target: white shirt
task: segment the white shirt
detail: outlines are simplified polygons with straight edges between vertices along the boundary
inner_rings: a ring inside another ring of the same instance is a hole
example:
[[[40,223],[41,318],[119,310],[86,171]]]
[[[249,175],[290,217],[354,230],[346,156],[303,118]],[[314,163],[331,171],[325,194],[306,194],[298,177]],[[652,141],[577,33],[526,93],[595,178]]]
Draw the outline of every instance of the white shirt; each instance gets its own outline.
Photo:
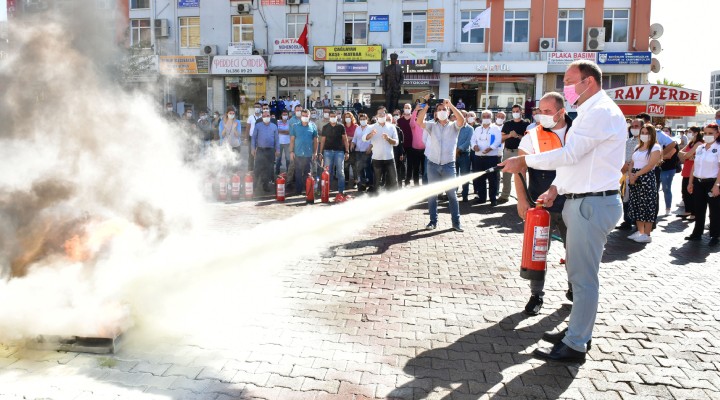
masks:
[[[662,152],[662,145],[655,143],[651,150],[652,151],[642,150],[638,149],[633,152],[632,157],[633,165],[633,169],[641,169],[645,167],[650,159],[651,154],[657,151]]]
[[[471,148],[477,145],[480,150],[475,152],[475,155],[480,156],[498,156],[498,150],[502,145],[502,134],[500,128],[495,124],[491,123],[488,127],[480,126],[476,127],[471,138]],[[488,148],[492,149],[487,153],[483,153],[483,151]]]
[[[536,150],[537,144],[537,131],[535,130],[528,129],[528,132],[533,132],[527,134],[523,136],[519,145],[518,149],[523,150],[527,154],[537,154],[541,151]],[[558,137],[562,145],[564,146],[566,137],[567,125],[562,128],[558,129],[551,129]]]
[[[627,127],[624,115],[617,105],[601,90],[577,108],[578,116],[567,133],[565,146],[560,149],[533,155],[528,155],[525,159],[528,166],[536,169],[547,170],[556,170],[556,177],[553,183],[557,188],[559,194],[596,192],[619,189],[619,182],[625,155],[625,144],[627,136]]]
[[[706,150],[705,145],[701,146],[697,149],[695,154],[694,177],[702,179],[717,178],[720,167],[720,144],[713,142],[710,147]]]
[[[256,123],[257,118],[258,118],[262,115],[256,116],[255,114],[251,114],[247,119],[247,121],[246,122],[249,127],[249,131],[247,132],[254,132],[254,128]]]
[[[386,122],[384,125],[377,123],[371,126],[368,133],[362,133],[362,141],[369,142],[372,144],[372,160],[394,160],[393,145],[383,138],[383,133],[387,134],[391,139],[398,140],[397,132],[395,126]],[[374,129],[377,133],[373,137],[368,140],[367,137]]]
[[[536,122],[532,122],[526,129],[526,131],[528,131],[536,127],[537,127],[537,123]]]

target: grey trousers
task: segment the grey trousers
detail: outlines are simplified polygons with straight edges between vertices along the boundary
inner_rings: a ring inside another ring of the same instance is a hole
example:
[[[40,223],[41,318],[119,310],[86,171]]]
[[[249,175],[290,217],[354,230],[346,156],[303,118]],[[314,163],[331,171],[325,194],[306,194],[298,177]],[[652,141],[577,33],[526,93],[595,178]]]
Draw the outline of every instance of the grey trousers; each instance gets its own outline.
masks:
[[[613,229],[622,215],[622,204],[619,195],[568,199],[565,203],[562,215],[568,229],[566,242],[567,254],[566,266],[569,280],[572,285],[574,295],[572,310],[569,319],[568,330],[563,342],[569,347],[582,352],[586,352],[586,343],[591,339],[598,306],[599,294],[599,279],[598,275],[602,256],[608,235]]]
[[[513,176],[514,174],[502,172],[502,189],[499,197],[506,200],[509,198],[511,190]],[[518,154],[518,149],[509,149],[503,148],[503,153],[502,162],[512,157],[516,157]]]
[[[556,227],[559,232],[562,239],[564,247],[566,248],[567,240],[567,228],[562,218],[562,214],[559,212],[550,212],[550,229],[551,233]],[[529,284],[531,291],[531,295],[537,295],[543,297],[545,293],[544,290],[545,279],[538,280],[530,280]],[[549,248],[552,241],[551,239],[548,243],[548,251],[549,253]]]

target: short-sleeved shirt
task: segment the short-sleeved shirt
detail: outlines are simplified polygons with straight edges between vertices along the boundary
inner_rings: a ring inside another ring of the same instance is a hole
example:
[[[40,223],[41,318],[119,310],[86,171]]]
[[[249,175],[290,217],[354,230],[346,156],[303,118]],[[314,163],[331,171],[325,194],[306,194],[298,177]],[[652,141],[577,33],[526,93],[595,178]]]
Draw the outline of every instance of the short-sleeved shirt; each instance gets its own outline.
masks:
[[[313,147],[313,139],[317,138],[318,134],[316,126],[312,123],[310,123],[306,126],[301,123],[295,125],[291,134],[292,137],[295,137],[294,152],[297,157],[312,157],[315,149]]]
[[[661,145],[656,143],[650,151],[637,149],[634,152],[632,156],[633,164],[633,169],[641,169],[648,165],[650,158],[652,152],[658,151],[662,151]]]
[[[695,155],[694,172],[694,176],[701,179],[716,178],[720,167],[720,144],[717,142],[713,142],[707,150],[705,145],[700,146],[696,151]]]
[[[352,142],[355,144],[355,151],[360,152],[366,152],[370,148],[371,144],[369,141],[364,141],[363,137],[372,131],[372,125],[366,125],[365,127],[357,126]]]
[[[456,151],[458,136],[461,127],[454,122],[449,122],[445,125],[432,121],[426,121],[424,132],[427,137],[426,144],[425,154],[429,161],[439,165],[444,165],[455,161]]]
[[[345,146],[342,138],[345,133],[345,129],[343,125],[339,124],[332,125],[328,123],[323,128],[320,136],[325,138],[323,150],[334,151],[345,151]]]
[[[501,130],[503,134],[507,134],[514,130],[520,137],[522,137],[530,123],[523,120],[518,121],[510,120],[504,123]],[[521,139],[521,138],[507,138],[504,143],[504,147],[507,149],[518,149]]]
[[[398,140],[397,132],[394,124],[386,123],[382,125],[378,123],[371,126],[368,132],[364,133],[362,139],[364,141],[369,141],[372,145],[372,160],[393,160],[394,158],[393,145],[383,138],[383,133],[387,134],[391,139]],[[374,130],[377,132],[373,137],[368,140],[366,136]]]

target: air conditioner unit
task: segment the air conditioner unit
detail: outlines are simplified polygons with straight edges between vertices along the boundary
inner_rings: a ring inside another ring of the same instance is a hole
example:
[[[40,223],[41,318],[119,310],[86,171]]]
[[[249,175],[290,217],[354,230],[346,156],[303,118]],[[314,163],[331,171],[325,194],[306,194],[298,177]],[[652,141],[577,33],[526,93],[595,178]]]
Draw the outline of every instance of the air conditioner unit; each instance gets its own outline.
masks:
[[[237,9],[238,13],[242,14],[246,14],[251,12],[251,4],[249,3],[240,3],[237,5]]]
[[[289,5],[299,5],[301,4],[301,0],[286,0],[286,3]]]
[[[213,44],[206,44],[201,46],[200,50],[200,54],[202,55],[209,56],[213,56],[217,55],[218,51],[218,46]]]
[[[539,43],[539,49],[542,53],[544,51],[551,52],[555,51],[555,38],[540,38]]]
[[[158,37],[169,37],[170,33],[170,29],[169,22],[167,19],[155,19],[154,21],[155,31],[155,35]]]
[[[586,46],[586,50],[591,51],[599,51],[604,49],[605,41],[605,27],[589,27],[587,31]]]

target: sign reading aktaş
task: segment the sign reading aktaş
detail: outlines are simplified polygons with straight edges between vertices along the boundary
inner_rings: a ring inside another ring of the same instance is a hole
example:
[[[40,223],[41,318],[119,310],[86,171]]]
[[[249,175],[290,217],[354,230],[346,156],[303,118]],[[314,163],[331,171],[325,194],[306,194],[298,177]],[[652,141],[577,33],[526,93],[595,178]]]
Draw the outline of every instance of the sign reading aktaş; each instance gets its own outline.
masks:
[[[303,47],[298,43],[296,38],[282,38],[280,39],[275,39],[273,42],[273,54],[304,54],[305,52]]]
[[[382,46],[376,45],[360,45],[358,46],[315,46],[313,50],[314,61],[380,61],[382,58]]]
[[[178,7],[182,8],[199,7],[199,1],[201,0],[178,0]]]
[[[556,65],[569,64],[577,60],[587,60],[591,61],[596,62],[596,52],[548,52],[547,55],[547,60],[549,65]]]
[[[369,15],[369,32],[389,32],[389,15]]]
[[[626,65],[651,64],[651,52],[600,52],[597,56],[597,63],[603,65],[616,65],[621,64]]]

